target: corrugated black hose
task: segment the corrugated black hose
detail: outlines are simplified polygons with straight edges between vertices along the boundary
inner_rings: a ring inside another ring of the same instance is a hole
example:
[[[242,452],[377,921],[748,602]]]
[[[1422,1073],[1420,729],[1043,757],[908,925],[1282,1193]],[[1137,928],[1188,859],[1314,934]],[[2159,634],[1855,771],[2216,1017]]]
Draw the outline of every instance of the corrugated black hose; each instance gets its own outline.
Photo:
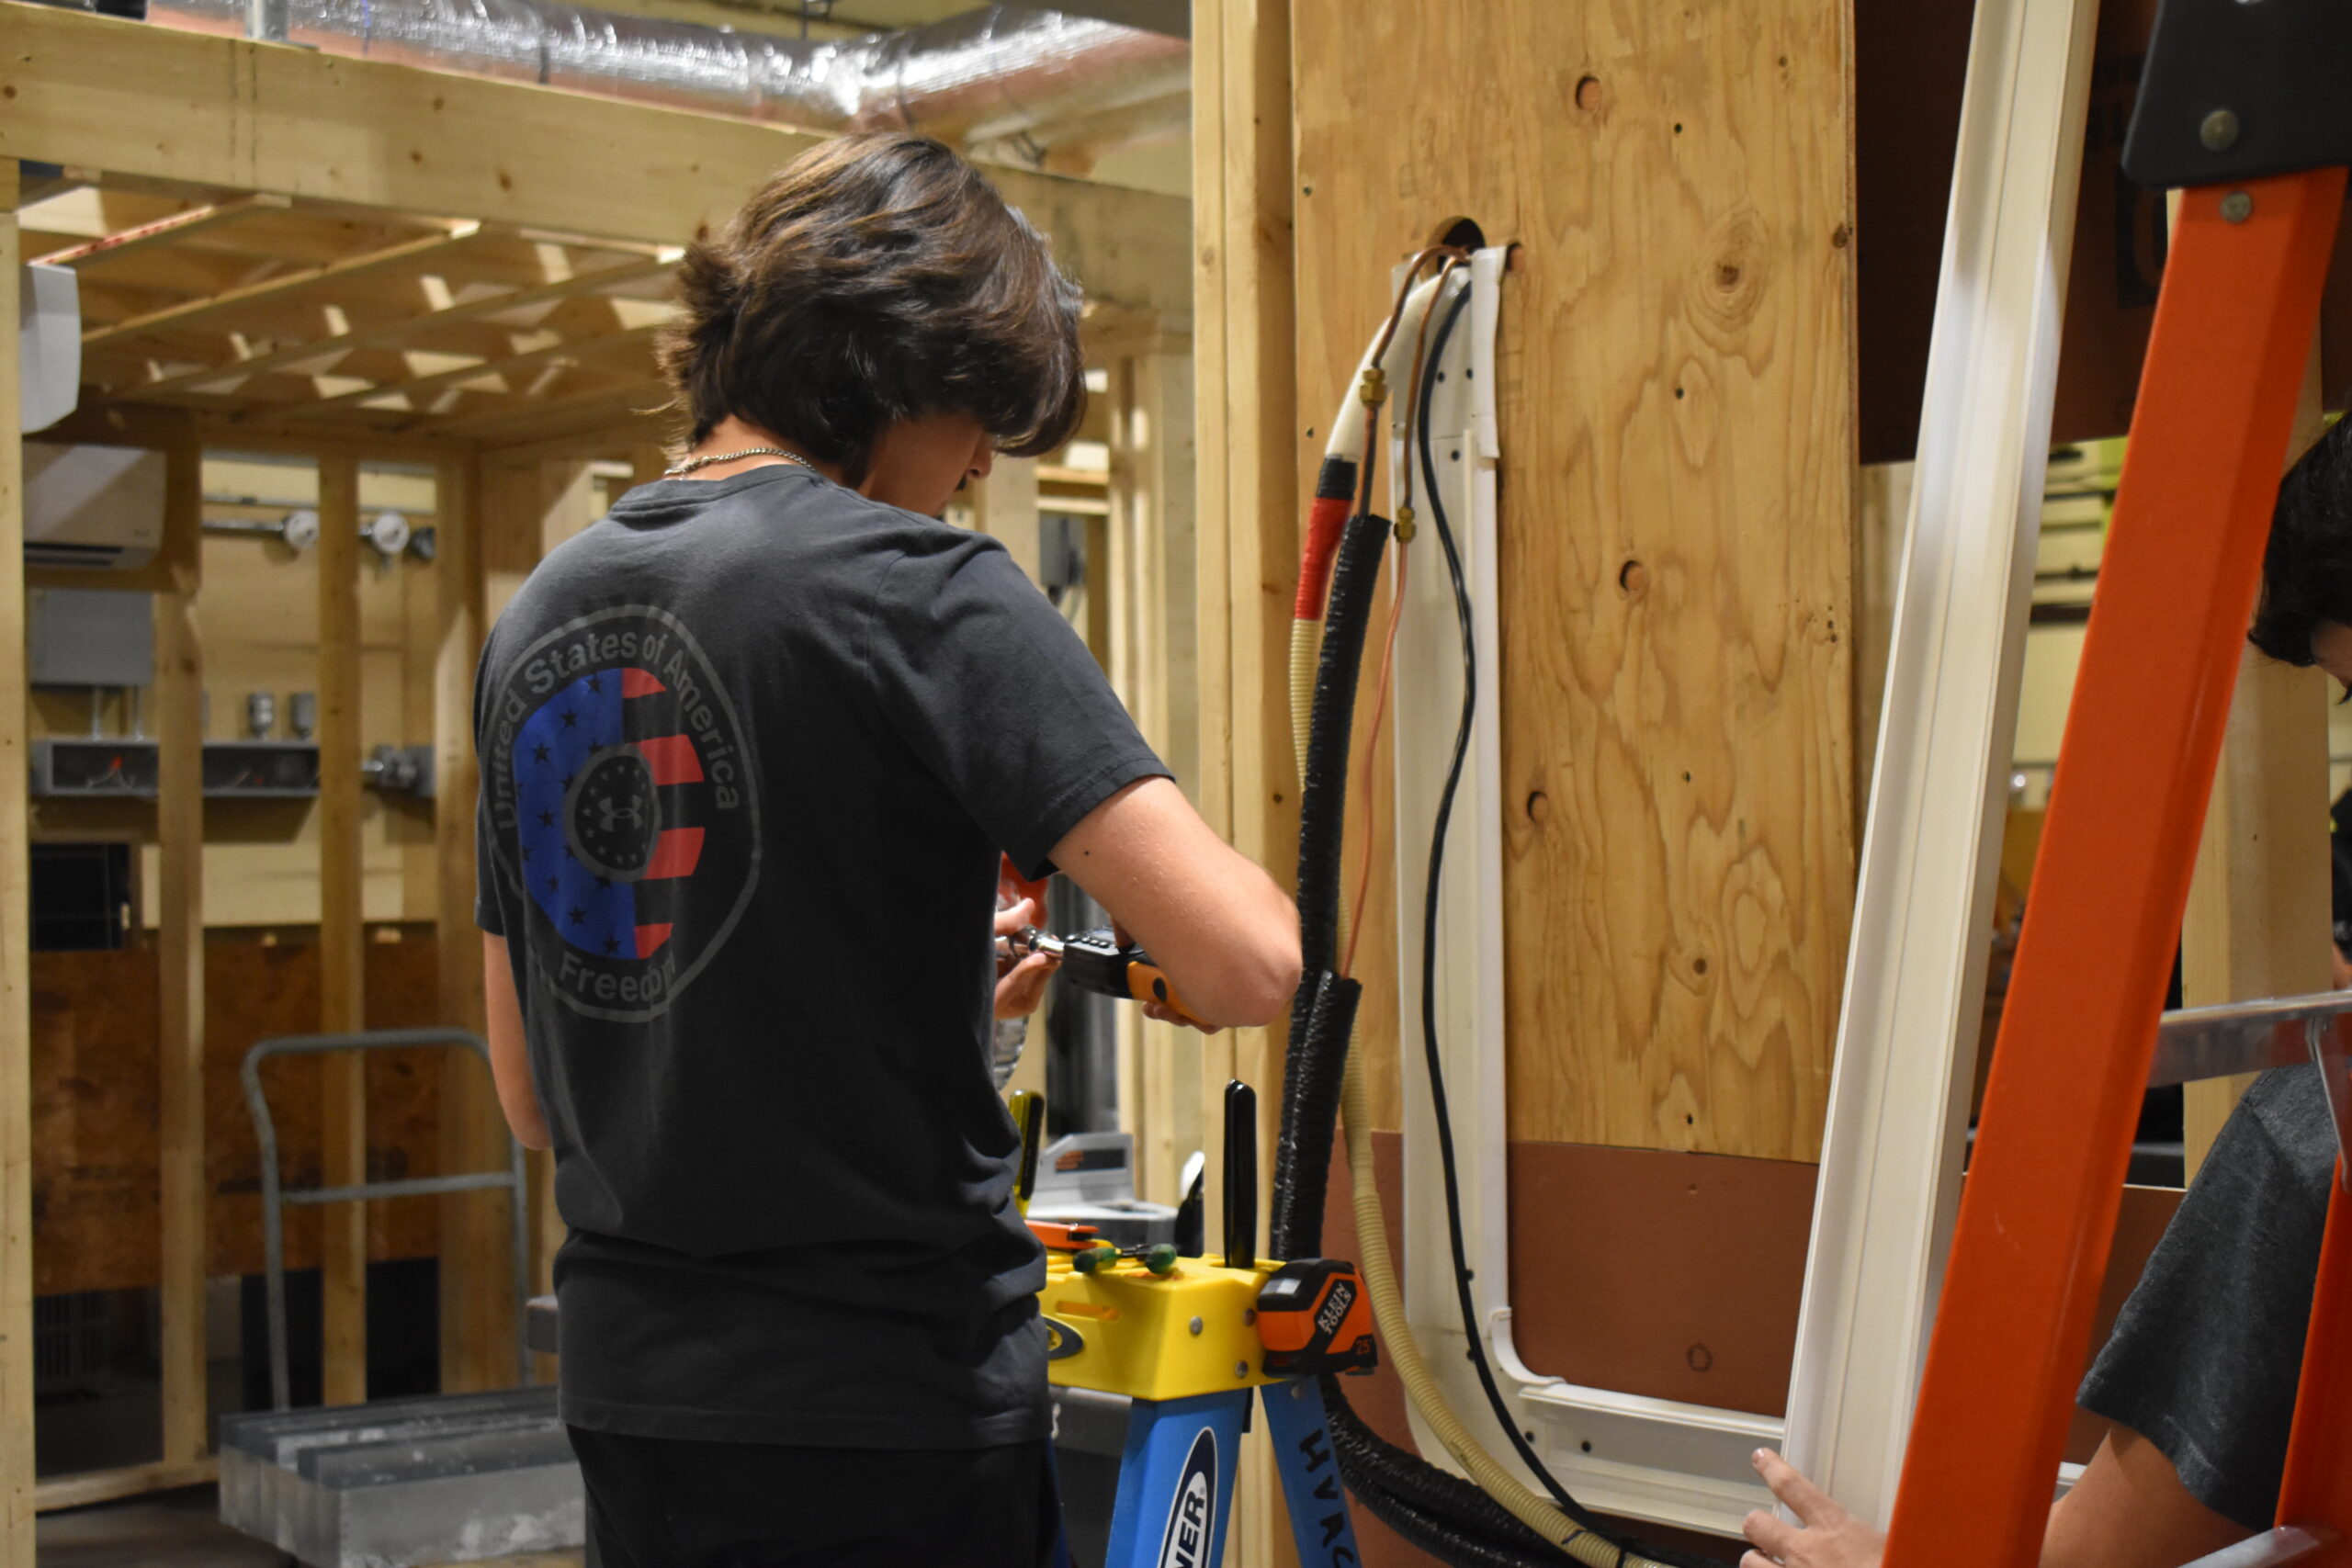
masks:
[[[1340,1090],[1360,987],[1328,972],[1336,948],[1345,788],[1356,680],[1386,525],[1360,512],[1341,545],[1318,668],[1303,794],[1299,874],[1302,945],[1309,963],[1295,1010],[1273,1190],[1276,1214],[1269,1237],[1277,1258],[1317,1255]],[[1549,1473],[1520,1432],[1494,1381],[1475,1321],[1459,1208],[1458,1182],[1433,1014],[1434,928],[1446,822],[1463,764],[1477,695],[1468,594],[1429,444],[1429,409],[1443,349],[1470,295],[1466,288],[1455,297],[1428,354],[1417,423],[1428,500],[1451,574],[1464,660],[1464,698],[1451,767],[1433,835],[1424,901],[1423,1032],[1444,1173],[1454,1274],[1472,1360],[1498,1422],[1523,1461],[1572,1519],[1626,1552],[1688,1568],[1724,1568],[1717,1560],[1642,1543],[1604,1529]],[[1416,1545],[1464,1568],[1526,1568],[1562,1562],[1562,1553],[1472,1484],[1383,1439],[1356,1416],[1336,1379],[1324,1382],[1334,1448],[1350,1488],[1367,1507]]]
[[[1340,1075],[1313,1070],[1325,1054],[1342,1063],[1354,1010],[1352,995],[1336,1023],[1338,1052],[1317,1049],[1308,1037],[1321,1000],[1334,984],[1353,992],[1353,983],[1333,976],[1340,900],[1345,788],[1359,671],[1390,524],[1361,510],[1348,524],[1335,563],[1311,712],[1306,773],[1302,787],[1297,899],[1304,979],[1294,1003],[1275,1168],[1291,1172],[1295,1179],[1275,1179],[1271,1206],[1269,1242],[1274,1257],[1307,1257],[1311,1252],[1283,1250],[1306,1215],[1319,1235],[1340,1090]]]

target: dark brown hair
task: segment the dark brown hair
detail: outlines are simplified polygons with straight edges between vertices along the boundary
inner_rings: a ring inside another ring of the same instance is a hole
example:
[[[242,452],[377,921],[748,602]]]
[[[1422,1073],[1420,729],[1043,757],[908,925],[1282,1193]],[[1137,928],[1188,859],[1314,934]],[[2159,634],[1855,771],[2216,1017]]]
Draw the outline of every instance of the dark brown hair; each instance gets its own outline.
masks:
[[[687,250],[678,274],[683,313],[662,330],[657,355],[695,442],[731,413],[863,480],[878,432],[896,420],[951,411],[969,413],[1012,456],[1037,456],[1069,440],[1085,412],[1084,370],[1077,327],[1082,294],[1054,263],[1047,242],[969,164],[939,142],[910,132],[888,131],[836,138],[809,150],[771,178],[715,237],[704,232]]]
[[[2289,471],[2280,486],[2267,546],[2260,603],[2248,637],[2269,657],[2303,668],[2313,664],[2312,637],[2324,623],[2352,626],[2352,418],[2335,423]]]

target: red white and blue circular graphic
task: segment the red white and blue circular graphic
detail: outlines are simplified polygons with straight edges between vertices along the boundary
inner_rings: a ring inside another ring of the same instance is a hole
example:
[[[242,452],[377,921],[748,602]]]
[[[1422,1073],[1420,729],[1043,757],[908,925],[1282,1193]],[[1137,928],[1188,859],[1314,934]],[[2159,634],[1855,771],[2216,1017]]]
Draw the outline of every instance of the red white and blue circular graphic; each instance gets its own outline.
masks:
[[[738,715],[696,641],[673,615],[652,606],[625,606],[585,616],[546,635],[514,661],[493,700],[492,742],[482,769],[499,853],[535,912],[531,957],[559,998],[582,1014],[623,1021],[650,1019],[665,1010],[731,935],[756,885],[760,845],[754,782]]]

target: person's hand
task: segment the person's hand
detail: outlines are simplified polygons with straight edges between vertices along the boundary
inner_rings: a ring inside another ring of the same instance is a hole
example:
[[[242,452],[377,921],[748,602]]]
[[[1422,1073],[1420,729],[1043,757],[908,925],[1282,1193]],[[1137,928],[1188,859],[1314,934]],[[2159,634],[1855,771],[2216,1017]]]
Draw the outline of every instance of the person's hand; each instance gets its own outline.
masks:
[[[1768,1510],[1752,1510],[1743,1522],[1743,1533],[1755,1549],[1742,1556],[1741,1568],[1879,1568],[1886,1538],[1849,1516],[1841,1506],[1776,1453],[1760,1448],[1752,1455],[1752,1463],[1778,1500],[1796,1515],[1801,1524],[1793,1527]]]
[[[1042,1004],[1047,981],[1059,961],[1045,953],[1031,953],[1008,966],[1001,964],[994,995],[993,1015],[998,1021],[1028,1017]],[[1023,899],[1011,907],[998,911],[994,919],[994,933],[1001,938],[1010,938],[1035,925],[1044,917],[1035,899]]]

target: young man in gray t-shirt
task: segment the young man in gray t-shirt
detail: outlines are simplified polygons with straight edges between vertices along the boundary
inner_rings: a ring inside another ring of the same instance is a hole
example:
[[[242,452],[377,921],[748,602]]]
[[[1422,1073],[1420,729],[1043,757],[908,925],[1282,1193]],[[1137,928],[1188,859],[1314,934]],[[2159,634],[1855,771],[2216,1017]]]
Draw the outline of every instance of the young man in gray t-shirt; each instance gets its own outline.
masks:
[[[955,153],[919,135],[881,133],[823,143],[775,175],[723,231],[689,247],[662,358],[688,428],[678,466],[549,555],[487,639],[477,685],[481,896],[494,1074],[516,1135],[556,1153],[556,1200],[571,1231],[554,1268],[562,1324],[560,1406],[586,1481],[590,1567],[1034,1565],[1056,1540],[1038,1247],[1011,1199],[1018,1136],[990,1079],[991,1010],[1004,1005],[991,942],[1000,851],[1033,878],[1058,866],[1149,949],[1203,1021],[1263,1023],[1286,1004],[1300,972],[1295,912],[1276,885],[1207,829],[1142,739],[1078,637],[996,542],[936,520],[949,497],[1002,452],[1035,456],[1069,439],[1084,407],[1075,290],[1033,229]]]

